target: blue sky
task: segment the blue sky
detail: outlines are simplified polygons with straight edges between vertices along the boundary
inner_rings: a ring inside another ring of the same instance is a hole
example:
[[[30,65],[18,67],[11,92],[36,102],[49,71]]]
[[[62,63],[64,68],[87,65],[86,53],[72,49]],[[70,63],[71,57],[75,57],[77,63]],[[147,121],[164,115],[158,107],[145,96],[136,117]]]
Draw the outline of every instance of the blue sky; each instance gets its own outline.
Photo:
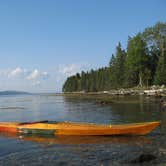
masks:
[[[158,21],[166,22],[166,0],[124,0],[46,0],[9,0],[1,0],[0,3],[0,90],[23,90],[33,92],[53,92],[60,91],[66,77],[82,70],[88,70],[92,68],[96,68],[108,65],[111,54],[115,52],[115,48],[118,42],[121,41],[123,47],[125,48],[128,36],[132,36],[146,27],[154,25]]]

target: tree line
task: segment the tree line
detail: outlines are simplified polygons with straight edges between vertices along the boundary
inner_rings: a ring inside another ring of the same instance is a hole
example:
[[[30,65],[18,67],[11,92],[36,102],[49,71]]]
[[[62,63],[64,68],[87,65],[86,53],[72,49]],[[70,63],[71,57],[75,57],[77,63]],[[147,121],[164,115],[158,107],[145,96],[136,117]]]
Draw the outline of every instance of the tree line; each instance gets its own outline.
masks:
[[[153,26],[146,28],[143,32],[139,33],[132,37],[128,37],[127,48],[123,49],[120,42],[117,45],[115,54],[112,54],[108,67],[104,67],[97,70],[93,70],[85,72],[83,71],[72,76],[68,77],[63,86],[63,92],[74,92],[81,91],[90,92],[105,91],[113,89],[124,88],[129,88],[137,86],[143,87],[144,86],[157,85],[161,85],[166,84],[166,23],[159,22]]]

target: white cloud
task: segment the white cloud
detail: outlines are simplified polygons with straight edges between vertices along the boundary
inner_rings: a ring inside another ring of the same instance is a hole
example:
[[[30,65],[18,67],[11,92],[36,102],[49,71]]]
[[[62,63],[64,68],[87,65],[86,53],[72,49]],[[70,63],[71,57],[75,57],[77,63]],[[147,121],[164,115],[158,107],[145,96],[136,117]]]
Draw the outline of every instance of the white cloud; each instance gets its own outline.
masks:
[[[81,71],[82,66],[77,64],[71,64],[67,66],[60,66],[59,68],[59,72],[67,76],[70,76],[76,74],[76,73]]]
[[[40,76],[40,72],[36,69],[30,73],[31,74],[27,76],[27,79],[30,80],[36,79]]]
[[[32,83],[33,86],[37,86],[41,84],[41,82],[40,81],[36,81]]]
[[[0,85],[1,89],[7,89],[26,90],[30,90],[35,91],[39,90],[40,91],[48,89],[54,90],[54,88],[60,90],[66,78],[77,73],[79,73],[83,70],[84,71],[86,71],[92,68],[88,63],[73,63],[71,64],[62,64],[56,67],[48,72],[44,70],[42,71],[37,68],[36,69],[30,68],[32,69],[25,69],[24,67],[20,67],[4,69],[0,69],[0,79],[1,77]]]
[[[48,78],[48,76],[49,76],[47,72],[40,72],[40,71],[36,69],[34,70],[26,77],[28,80],[32,80],[41,79],[41,78],[44,79]]]
[[[43,79],[47,79],[49,76],[48,72],[42,72],[41,75]]]
[[[28,70],[24,68],[18,67],[17,67],[13,69],[8,69],[0,70],[0,74],[1,78],[2,79],[6,82],[7,79],[9,84],[13,84],[17,82],[17,84],[22,84],[32,87],[33,86],[38,86],[42,84],[44,80],[48,79],[49,77],[49,76],[48,72],[44,71],[45,72],[40,71],[37,69],[32,70]],[[8,80],[12,79],[12,82]],[[18,82],[19,80],[19,83]]]
[[[19,67],[16,68],[8,72],[5,72],[9,74],[8,75],[9,78],[14,77],[14,78],[17,77],[22,76],[25,72],[25,70]]]
[[[65,83],[63,82],[67,79],[66,78],[76,74],[76,73],[80,73],[82,71],[87,71],[91,69],[92,68],[90,64],[86,63],[82,64],[84,63],[71,63],[73,64],[69,64],[65,65],[67,64],[59,65],[59,66],[54,74],[54,78],[55,78],[58,84],[60,84]]]

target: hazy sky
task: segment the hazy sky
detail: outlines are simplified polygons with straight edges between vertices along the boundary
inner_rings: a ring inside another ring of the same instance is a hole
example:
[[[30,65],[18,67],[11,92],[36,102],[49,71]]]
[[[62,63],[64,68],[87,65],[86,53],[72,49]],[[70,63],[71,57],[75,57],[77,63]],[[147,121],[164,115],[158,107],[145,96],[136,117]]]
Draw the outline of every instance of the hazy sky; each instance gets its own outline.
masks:
[[[53,92],[60,91],[66,77],[82,70],[88,70],[91,68],[96,68],[108,65],[111,54],[115,52],[115,48],[118,42],[121,41],[124,48],[125,47],[128,37],[133,35],[142,30],[146,27],[154,25],[158,21],[166,21],[166,0],[0,0],[0,90],[21,90],[33,92]]]

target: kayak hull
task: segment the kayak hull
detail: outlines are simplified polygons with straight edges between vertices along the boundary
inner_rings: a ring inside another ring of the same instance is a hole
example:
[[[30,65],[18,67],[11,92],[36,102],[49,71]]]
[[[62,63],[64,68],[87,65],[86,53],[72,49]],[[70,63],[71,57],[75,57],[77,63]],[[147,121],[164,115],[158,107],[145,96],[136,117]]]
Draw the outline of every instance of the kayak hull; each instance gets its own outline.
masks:
[[[114,125],[106,125],[92,124],[84,123],[64,122],[54,123],[44,122],[40,122],[38,123],[23,123],[25,124],[17,123],[0,123],[0,132],[10,132],[28,134],[34,134],[53,135],[85,135],[90,136],[90,135],[94,136],[101,135],[145,135],[149,133],[153,130],[158,126],[160,125],[160,122],[155,122],[135,123],[130,124]]]
[[[158,126],[161,124],[157,122],[152,122],[150,123],[139,124],[123,125],[114,125],[102,127],[86,128],[74,128],[69,129],[69,128],[57,130],[55,133],[55,134],[60,135],[94,135],[128,135],[145,135],[149,133]]]

